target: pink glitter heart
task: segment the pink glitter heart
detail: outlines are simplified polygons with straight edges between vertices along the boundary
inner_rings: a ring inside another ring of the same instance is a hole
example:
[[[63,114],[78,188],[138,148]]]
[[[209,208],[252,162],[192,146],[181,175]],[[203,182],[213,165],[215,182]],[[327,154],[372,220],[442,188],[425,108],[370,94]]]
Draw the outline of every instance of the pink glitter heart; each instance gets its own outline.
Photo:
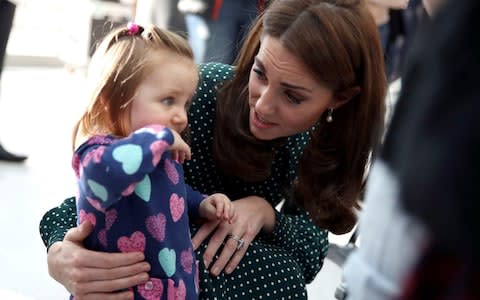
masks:
[[[107,248],[108,245],[107,240],[106,229],[103,229],[99,231],[97,237],[99,242],[103,247]]]
[[[193,248],[190,248],[181,252],[181,264],[183,268],[186,273],[191,274],[194,260],[192,249]]]
[[[116,209],[112,209],[106,212],[106,214],[105,219],[106,217],[106,230],[110,230],[110,229],[115,221],[116,221],[117,217],[117,213]]]
[[[150,150],[151,150],[153,155],[152,162],[152,163],[155,167],[159,162],[162,156],[166,149],[168,149],[169,145],[168,143],[162,140],[161,140],[153,142],[150,146]]]
[[[86,220],[90,221],[90,222],[94,227],[96,224],[96,218],[94,214],[92,213],[87,213],[84,209],[80,210],[79,217],[80,224],[81,224]]]
[[[161,213],[157,215],[148,217],[145,222],[146,223],[146,227],[149,232],[155,239],[159,241],[163,241],[165,237],[165,233],[166,219],[165,215]]]
[[[97,210],[102,212],[105,213],[105,209],[101,207],[101,202],[95,199],[88,197],[86,197],[88,202]]]
[[[132,234],[130,238],[125,236],[121,237],[117,240],[117,246],[120,251],[125,253],[126,252],[135,252],[137,251],[144,252],[145,248],[146,240],[144,234],[138,231],[137,231]]]
[[[186,288],[184,283],[182,279],[181,278],[177,287],[174,286],[174,282],[172,279],[168,279],[168,284],[167,299],[170,300],[184,300],[186,297]]]
[[[102,157],[105,151],[105,146],[101,146],[99,147],[93,151],[92,150],[93,158],[92,156],[94,163],[100,163]]]
[[[181,218],[183,214],[185,209],[185,205],[183,197],[179,197],[177,194],[173,193],[170,198],[170,211],[174,222],[176,222]]]
[[[166,173],[168,177],[174,185],[178,184],[179,180],[179,175],[177,169],[175,168],[175,164],[172,160],[168,159],[166,161],[165,159],[165,164],[164,168]]]
[[[153,300],[160,299],[163,293],[164,288],[161,280],[157,278],[150,278],[148,282],[144,284],[137,285],[138,292],[139,292],[142,297],[148,300]]]
[[[101,146],[96,149],[87,153],[84,157],[82,163],[83,167],[87,167],[91,160],[93,159],[93,162],[97,164],[100,162],[102,157],[105,150],[105,146]]]
[[[76,178],[79,179],[80,177],[80,165],[81,167],[80,161],[80,157],[76,152],[73,156],[72,161],[72,166],[75,172]]]

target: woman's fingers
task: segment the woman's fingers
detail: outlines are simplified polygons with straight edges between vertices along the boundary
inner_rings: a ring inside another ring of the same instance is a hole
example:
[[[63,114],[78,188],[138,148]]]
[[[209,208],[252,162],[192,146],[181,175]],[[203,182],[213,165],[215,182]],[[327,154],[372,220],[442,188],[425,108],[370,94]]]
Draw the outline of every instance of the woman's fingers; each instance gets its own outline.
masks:
[[[127,278],[141,274],[146,274],[150,269],[150,265],[145,262],[137,262],[139,263],[128,264],[128,265],[110,268],[92,268],[90,267],[83,270],[84,275],[82,275],[82,278],[77,278],[77,281],[85,282],[98,281],[102,281],[115,280],[120,279]],[[145,279],[148,280],[148,277]]]
[[[106,300],[129,300],[133,299],[133,292],[129,291],[124,291],[126,292],[112,293],[94,293],[85,295],[75,296],[75,300],[95,300],[99,299]]]
[[[149,271],[148,263],[144,262],[145,258],[143,252],[119,253],[109,253],[93,251],[89,250],[85,250],[82,254],[77,257],[77,265],[85,267],[105,269],[115,269],[116,273],[120,270],[131,270],[128,268],[120,268],[125,266],[130,267],[134,267],[134,264],[143,262],[144,267],[143,267],[141,271]]]
[[[255,235],[251,234],[247,231],[246,231],[243,236],[242,238],[244,242],[242,246],[234,252],[234,253],[228,262],[226,267],[225,268],[225,273],[229,274],[233,272],[245,255],[247,251],[249,246],[255,237]]]
[[[77,296],[82,295],[89,295],[89,293],[111,293],[141,284],[147,281],[149,277],[147,272],[150,268],[148,263],[143,262],[118,267],[108,268],[76,267],[72,268],[67,276],[69,279],[69,289],[71,293]],[[112,295],[113,299],[118,299],[114,297],[124,297],[120,295]]]
[[[93,229],[93,225],[88,221],[85,221],[79,225],[68,230],[64,238],[64,240],[66,240],[70,241],[74,243],[82,244],[85,238],[91,233]]]
[[[83,240],[91,232],[91,224],[85,223],[69,231],[62,242],[57,242],[50,247],[48,254],[48,262],[50,275],[65,286],[69,292],[75,296],[77,300],[86,299],[127,299],[131,298],[131,293],[125,290],[131,287],[147,281],[150,265],[144,261],[144,254],[140,252],[134,253],[105,253],[88,250],[83,247]],[[120,290],[127,292],[117,293]],[[110,293],[107,297],[104,293]]]
[[[205,239],[216,229],[220,221],[216,220],[210,220],[202,224],[198,230],[192,238],[192,242],[194,250],[196,250],[200,244],[202,244]]]
[[[224,226],[219,226],[212,236],[211,237],[208,244],[203,256],[204,263],[207,270],[213,260],[215,255],[219,249],[223,244],[228,233],[228,229]],[[221,223],[225,224],[224,222]]]
[[[233,235],[229,235],[225,241],[224,246],[218,258],[210,269],[210,273],[215,276],[218,276],[237,251],[237,249],[240,250],[245,247],[245,243],[239,236]],[[241,245],[241,248],[238,246]]]
[[[103,253],[87,250],[83,250],[84,255],[78,255],[78,258],[74,258],[72,262],[73,267],[70,276],[74,289],[83,294],[94,292],[111,292],[134,286],[148,280],[148,275],[147,273],[150,269],[150,265],[143,261],[144,257],[143,253]]]
[[[118,291],[144,283],[149,280],[148,273],[145,272],[134,275],[121,278],[104,280],[98,280],[86,282],[77,282],[76,287],[77,292],[81,294],[98,293],[105,293]]]

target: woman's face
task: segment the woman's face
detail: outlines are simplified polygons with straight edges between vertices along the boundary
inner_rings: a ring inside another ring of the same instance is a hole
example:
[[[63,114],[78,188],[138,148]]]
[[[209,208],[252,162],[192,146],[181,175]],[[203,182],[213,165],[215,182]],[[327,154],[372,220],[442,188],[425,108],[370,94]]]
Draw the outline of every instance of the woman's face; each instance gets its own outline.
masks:
[[[283,46],[279,40],[265,35],[262,40],[260,49],[256,57],[250,73],[249,84],[249,104],[250,108],[249,125],[252,135],[261,140],[271,140],[281,137],[286,137],[306,130],[313,126],[328,108],[336,108],[332,90],[323,86],[315,80],[302,63]]]

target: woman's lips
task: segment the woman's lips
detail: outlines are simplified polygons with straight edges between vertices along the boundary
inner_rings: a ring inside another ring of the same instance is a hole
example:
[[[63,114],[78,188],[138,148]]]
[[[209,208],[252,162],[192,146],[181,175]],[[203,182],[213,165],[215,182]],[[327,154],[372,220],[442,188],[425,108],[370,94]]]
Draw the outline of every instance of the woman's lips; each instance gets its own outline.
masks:
[[[270,128],[276,125],[277,124],[268,121],[263,118],[257,113],[254,111],[253,110],[253,115],[252,122],[254,126],[261,129],[265,129]]]

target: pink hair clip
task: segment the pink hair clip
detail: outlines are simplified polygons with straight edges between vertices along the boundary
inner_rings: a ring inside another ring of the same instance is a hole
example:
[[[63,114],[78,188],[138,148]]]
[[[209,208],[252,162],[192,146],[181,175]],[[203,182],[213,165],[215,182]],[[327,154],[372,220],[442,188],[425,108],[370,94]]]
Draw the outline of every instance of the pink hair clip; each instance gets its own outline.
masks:
[[[141,34],[143,31],[144,30],[143,27],[133,22],[129,22],[127,25],[128,33],[128,35],[134,36],[133,35]]]

